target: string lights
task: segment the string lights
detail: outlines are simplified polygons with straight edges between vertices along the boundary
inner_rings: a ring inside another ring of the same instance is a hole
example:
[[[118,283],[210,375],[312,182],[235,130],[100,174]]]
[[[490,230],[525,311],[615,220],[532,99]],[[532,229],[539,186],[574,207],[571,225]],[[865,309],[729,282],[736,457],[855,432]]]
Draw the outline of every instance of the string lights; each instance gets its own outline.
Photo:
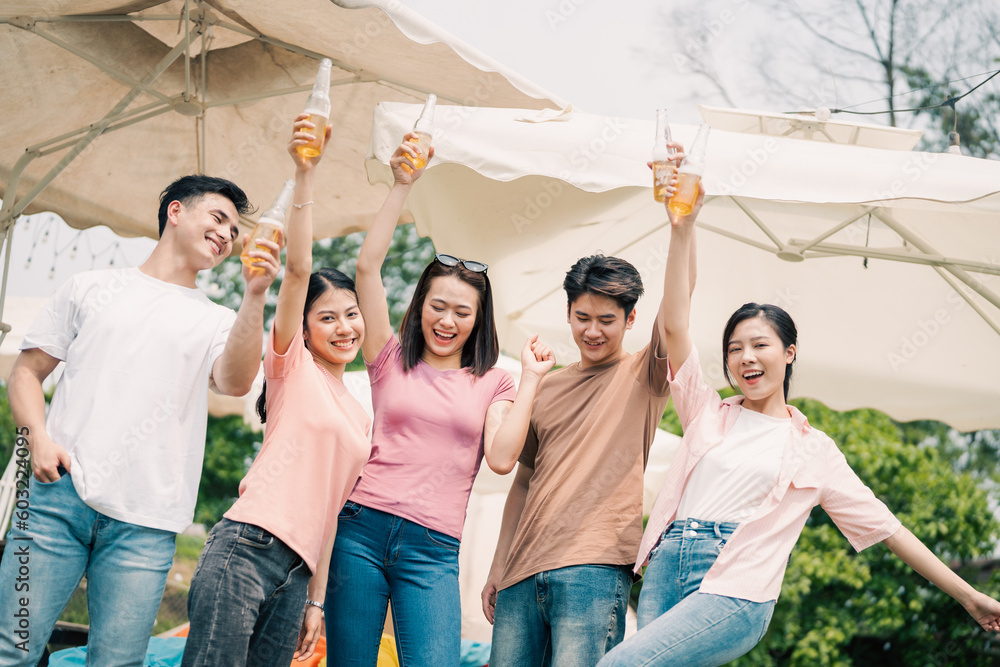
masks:
[[[36,258],[42,260],[40,254],[48,247],[53,248],[48,278],[54,280],[59,257],[68,256],[69,261],[76,260],[81,253],[85,257],[89,254],[91,270],[106,261],[109,268],[118,265],[128,265],[128,261],[118,240],[111,241],[102,248],[94,248],[93,243],[93,234],[88,234],[88,230],[75,230],[68,228],[62,220],[53,214],[44,213],[25,217],[19,222],[19,231],[32,233],[32,238],[24,268],[29,271]],[[68,230],[73,233],[67,242],[60,244],[60,234]]]

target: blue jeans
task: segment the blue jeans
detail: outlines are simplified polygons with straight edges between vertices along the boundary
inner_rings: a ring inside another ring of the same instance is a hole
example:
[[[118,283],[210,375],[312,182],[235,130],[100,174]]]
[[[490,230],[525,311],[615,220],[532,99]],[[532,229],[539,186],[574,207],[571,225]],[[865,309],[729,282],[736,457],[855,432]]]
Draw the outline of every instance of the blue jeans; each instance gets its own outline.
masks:
[[[436,666],[457,667],[460,661],[461,612],[458,573],[459,540],[405,519],[348,501],[338,517],[338,530],[331,559],[325,602],[328,661],[330,667],[345,665],[375,667],[388,604],[391,600],[398,655],[402,667]]]
[[[624,637],[626,611],[632,581],[629,566],[599,565],[577,565],[541,572],[498,592],[496,600],[490,666],[495,667],[531,667],[545,665],[560,667],[593,666]]]
[[[199,560],[188,597],[188,611],[191,625],[183,660],[184,667],[197,665],[211,667],[289,665],[295,651],[311,573],[300,556],[267,531],[256,526],[223,518],[211,531]]]
[[[175,550],[175,533],[118,521],[97,512],[80,500],[68,473],[50,484],[30,479],[27,509],[16,509],[0,569],[0,665],[36,665],[58,618],[83,577],[87,575],[87,599],[90,629],[86,664],[107,667],[142,666]]]
[[[697,592],[702,580],[737,527],[735,523],[716,523],[687,519],[674,522],[668,527],[650,558],[639,602],[638,613],[639,632],[614,650],[600,663],[601,667],[632,667],[662,665],[700,667],[723,665],[750,651],[765,634],[776,601],[759,603],[725,596]]]

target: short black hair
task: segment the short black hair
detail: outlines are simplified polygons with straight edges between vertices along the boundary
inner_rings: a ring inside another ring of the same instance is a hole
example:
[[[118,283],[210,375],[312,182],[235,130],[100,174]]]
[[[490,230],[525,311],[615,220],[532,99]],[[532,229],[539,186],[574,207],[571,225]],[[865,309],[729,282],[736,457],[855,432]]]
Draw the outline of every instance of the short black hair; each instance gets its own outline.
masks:
[[[218,194],[227,198],[231,201],[239,214],[246,215],[254,211],[245,192],[231,181],[220,178],[202,175],[186,175],[174,181],[161,193],[158,213],[159,229],[159,236],[162,237],[167,221],[167,208],[172,201],[178,201],[187,207],[194,201],[209,193]]]
[[[644,291],[639,271],[629,262],[620,258],[598,254],[580,258],[566,274],[563,285],[570,305],[583,294],[588,293],[606,297],[611,299],[624,310],[626,317],[630,314]]]

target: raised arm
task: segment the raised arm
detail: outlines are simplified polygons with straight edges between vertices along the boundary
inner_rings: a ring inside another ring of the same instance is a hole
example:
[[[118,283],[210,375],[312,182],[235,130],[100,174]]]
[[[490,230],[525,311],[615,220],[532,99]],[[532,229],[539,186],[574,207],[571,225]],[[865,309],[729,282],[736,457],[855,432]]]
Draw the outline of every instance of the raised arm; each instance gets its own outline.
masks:
[[[390,246],[396,225],[412,185],[423,174],[423,169],[415,170],[409,157],[418,155],[416,149],[407,140],[416,136],[409,132],[389,160],[394,178],[394,183],[387,198],[378,212],[366,236],[357,260],[356,284],[361,312],[365,322],[366,332],[362,346],[363,358],[372,362],[392,336],[392,332],[385,290],[381,277],[381,269]],[[435,154],[432,146],[425,157],[428,161]]]
[[[534,335],[526,341],[521,353],[522,373],[514,402],[498,401],[490,406],[484,429],[484,457],[492,470],[499,474],[507,474],[513,469],[524,445],[529,426],[533,402],[540,382],[546,373],[554,366],[555,358],[551,349]]]
[[[234,324],[229,334],[222,354],[216,359],[212,369],[211,380],[217,390],[224,395],[242,396],[249,392],[260,366],[263,337],[263,314],[268,289],[279,271],[281,245],[262,238],[256,242],[257,247],[249,251],[249,257],[262,260],[257,266],[258,270],[252,271],[244,264],[241,271],[245,282],[244,295]],[[243,244],[249,243],[249,235],[244,235]]]
[[[502,518],[501,528],[496,549],[487,582],[481,594],[482,604],[484,614],[489,622],[493,624],[497,591],[507,559],[526,501],[530,479],[533,474],[533,469],[521,464],[518,469],[506,500]]]
[[[8,382],[8,393],[11,412],[17,427],[17,436],[27,439],[33,475],[38,481],[49,483],[60,479],[58,469],[60,465],[69,472],[71,467],[69,453],[60,445],[49,438],[45,423],[45,403],[43,383],[61,361],[38,348],[31,348],[20,352],[14,363]]]
[[[689,316],[696,272],[695,222],[704,200],[704,187],[699,183],[699,196],[690,214],[686,216],[679,216],[666,207],[671,223],[671,237],[664,274],[663,296],[657,316],[657,324],[660,328],[659,356],[667,355],[672,373],[676,373],[689,355],[692,346],[689,329]]]
[[[975,589],[954,572],[936,556],[915,536],[904,526],[891,536],[884,540],[884,544],[913,569],[933,584],[959,602],[984,630],[996,632],[1000,630],[1000,603]]]
[[[313,136],[311,132],[315,126],[307,120],[308,114],[302,113],[295,120],[293,134],[287,148],[295,164],[295,188],[286,226],[285,240],[286,244],[285,274],[279,290],[273,327],[275,352],[282,355],[286,352],[302,320],[312,267],[313,224],[312,217],[315,169],[321,157],[308,158],[299,154],[296,148],[309,142]],[[331,126],[326,127],[326,142],[330,138]]]

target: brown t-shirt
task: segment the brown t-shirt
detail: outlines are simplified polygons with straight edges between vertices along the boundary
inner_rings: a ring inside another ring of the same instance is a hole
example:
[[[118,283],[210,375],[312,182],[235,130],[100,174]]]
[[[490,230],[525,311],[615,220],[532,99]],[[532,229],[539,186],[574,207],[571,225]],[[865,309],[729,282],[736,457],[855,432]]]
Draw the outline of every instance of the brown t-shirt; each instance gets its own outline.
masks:
[[[654,434],[669,398],[667,359],[655,355],[660,336],[654,323],[651,344],[635,354],[622,356],[616,361],[584,369],[576,363],[548,374],[539,386],[520,463],[533,469],[527,495],[499,588],[505,588],[539,572],[580,564],[628,565],[634,563],[642,533],[643,474]]]

